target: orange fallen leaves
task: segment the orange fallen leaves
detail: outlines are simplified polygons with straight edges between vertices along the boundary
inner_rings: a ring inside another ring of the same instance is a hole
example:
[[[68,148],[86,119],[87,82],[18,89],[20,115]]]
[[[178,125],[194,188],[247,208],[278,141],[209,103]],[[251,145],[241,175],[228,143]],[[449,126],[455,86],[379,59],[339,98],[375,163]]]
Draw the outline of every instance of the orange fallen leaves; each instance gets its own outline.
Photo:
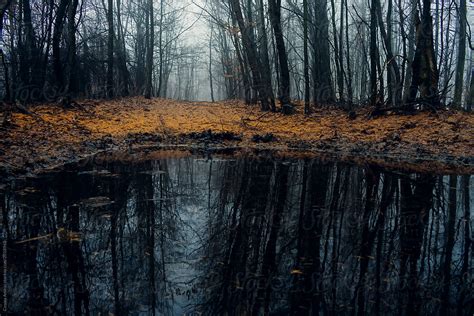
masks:
[[[303,141],[313,145],[323,142],[330,142],[342,148],[348,144],[368,144],[377,149],[401,153],[405,150],[421,146],[423,150],[433,155],[450,155],[456,157],[474,157],[474,115],[460,112],[453,113],[445,112],[434,114],[424,112],[409,116],[389,115],[369,120],[367,113],[361,110],[352,121],[344,111],[333,109],[317,109],[308,117],[302,113],[303,108],[298,106],[296,115],[286,116],[279,113],[262,113],[257,106],[247,106],[241,101],[228,101],[215,103],[203,102],[191,102],[156,99],[148,100],[141,97],[133,97],[107,101],[83,100],[76,109],[63,109],[54,104],[35,105],[29,109],[39,117],[16,113],[12,115],[12,126],[0,132],[0,139],[4,139],[0,146],[0,162],[19,166],[40,161],[46,166],[52,161],[60,163],[56,158],[61,157],[66,161],[68,157],[89,152],[84,147],[84,143],[108,138],[113,142],[125,142],[130,135],[149,134],[158,134],[164,137],[164,141],[174,142],[177,135],[210,130],[217,132],[231,132],[242,136],[241,146],[251,143],[252,135],[272,133],[282,144],[293,141]]]

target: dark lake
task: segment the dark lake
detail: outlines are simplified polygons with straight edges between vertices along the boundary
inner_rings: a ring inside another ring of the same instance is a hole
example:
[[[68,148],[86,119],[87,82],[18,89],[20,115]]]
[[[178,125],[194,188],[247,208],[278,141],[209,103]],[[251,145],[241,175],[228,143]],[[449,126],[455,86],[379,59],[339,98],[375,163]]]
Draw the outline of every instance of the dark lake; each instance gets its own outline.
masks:
[[[416,174],[365,166],[308,159],[281,159],[258,157],[206,158],[192,156],[140,162],[123,162],[89,161],[38,176],[18,178],[0,186],[3,244],[1,281],[3,292],[1,303],[13,315],[415,315],[474,315],[473,266],[473,179],[468,175]]]

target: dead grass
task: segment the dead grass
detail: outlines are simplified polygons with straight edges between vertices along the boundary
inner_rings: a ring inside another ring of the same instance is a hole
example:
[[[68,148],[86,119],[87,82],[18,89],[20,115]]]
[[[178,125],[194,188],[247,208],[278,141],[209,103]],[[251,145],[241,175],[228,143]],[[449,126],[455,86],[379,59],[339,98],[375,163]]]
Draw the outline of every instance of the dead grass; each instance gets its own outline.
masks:
[[[297,142],[304,143],[306,148],[351,153],[360,152],[359,156],[375,157],[383,161],[383,157],[396,157],[400,162],[433,161],[443,164],[451,164],[445,157],[466,161],[464,167],[472,168],[472,159],[474,155],[474,115],[459,112],[421,113],[414,115],[389,115],[369,120],[367,113],[361,110],[353,121],[344,111],[332,109],[317,109],[308,117],[303,114],[300,106],[294,116],[285,116],[279,113],[263,113],[256,107],[250,107],[238,101],[231,101],[215,103],[197,102],[183,102],[160,99],[149,100],[139,97],[107,101],[84,100],[74,109],[63,109],[53,104],[35,105],[30,110],[37,115],[13,114],[10,126],[0,131],[0,164],[8,169],[18,169],[44,167],[62,163],[102,150],[135,146],[151,140],[140,140],[140,134],[160,135],[163,143],[173,144],[187,142],[177,135],[210,130],[214,132],[231,132],[242,136],[241,147],[256,147],[251,141],[253,135],[271,133],[277,137],[278,142],[259,146],[290,148]]]

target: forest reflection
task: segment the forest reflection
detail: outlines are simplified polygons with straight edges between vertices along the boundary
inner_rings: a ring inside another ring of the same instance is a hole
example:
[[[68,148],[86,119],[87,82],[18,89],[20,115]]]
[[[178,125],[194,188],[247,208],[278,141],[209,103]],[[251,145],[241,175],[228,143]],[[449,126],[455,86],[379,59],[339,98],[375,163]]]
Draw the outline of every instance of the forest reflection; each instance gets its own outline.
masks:
[[[281,160],[261,158],[207,159],[189,157],[164,159],[132,164],[123,162],[82,164],[39,177],[18,179],[0,190],[4,233],[8,242],[7,298],[9,311],[16,315],[184,315],[358,315],[473,314],[473,300],[472,201],[470,176],[443,176],[427,174],[410,174],[371,166],[359,167],[336,162],[322,162],[318,160]]]

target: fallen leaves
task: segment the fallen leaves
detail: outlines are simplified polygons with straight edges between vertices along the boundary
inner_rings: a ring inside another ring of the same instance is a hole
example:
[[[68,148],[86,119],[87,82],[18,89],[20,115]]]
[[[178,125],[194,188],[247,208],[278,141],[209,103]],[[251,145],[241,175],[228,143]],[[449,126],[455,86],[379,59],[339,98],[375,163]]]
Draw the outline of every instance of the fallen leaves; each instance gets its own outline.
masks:
[[[23,168],[28,165],[33,168],[55,165],[90,154],[151,142],[163,144],[180,144],[188,142],[237,142],[242,147],[254,147],[255,135],[259,135],[259,146],[282,146],[288,148],[295,144],[301,149],[334,150],[345,152],[375,153],[380,155],[418,158],[419,150],[435,159],[443,156],[464,157],[471,161],[474,156],[474,115],[461,112],[441,112],[434,114],[424,112],[413,115],[388,115],[370,119],[367,111],[361,109],[352,116],[341,110],[330,108],[316,108],[310,116],[305,116],[301,106],[296,106],[296,115],[286,116],[280,113],[261,112],[257,106],[248,106],[239,101],[228,101],[215,103],[205,102],[189,102],[160,99],[147,100],[141,97],[102,101],[90,100],[78,101],[77,108],[63,109],[54,104],[34,105],[28,110],[35,115],[14,112],[10,118],[11,124],[6,128],[0,129],[0,166],[7,168]],[[272,135],[271,141],[266,142],[265,135]],[[195,136],[182,138],[182,135]]]

